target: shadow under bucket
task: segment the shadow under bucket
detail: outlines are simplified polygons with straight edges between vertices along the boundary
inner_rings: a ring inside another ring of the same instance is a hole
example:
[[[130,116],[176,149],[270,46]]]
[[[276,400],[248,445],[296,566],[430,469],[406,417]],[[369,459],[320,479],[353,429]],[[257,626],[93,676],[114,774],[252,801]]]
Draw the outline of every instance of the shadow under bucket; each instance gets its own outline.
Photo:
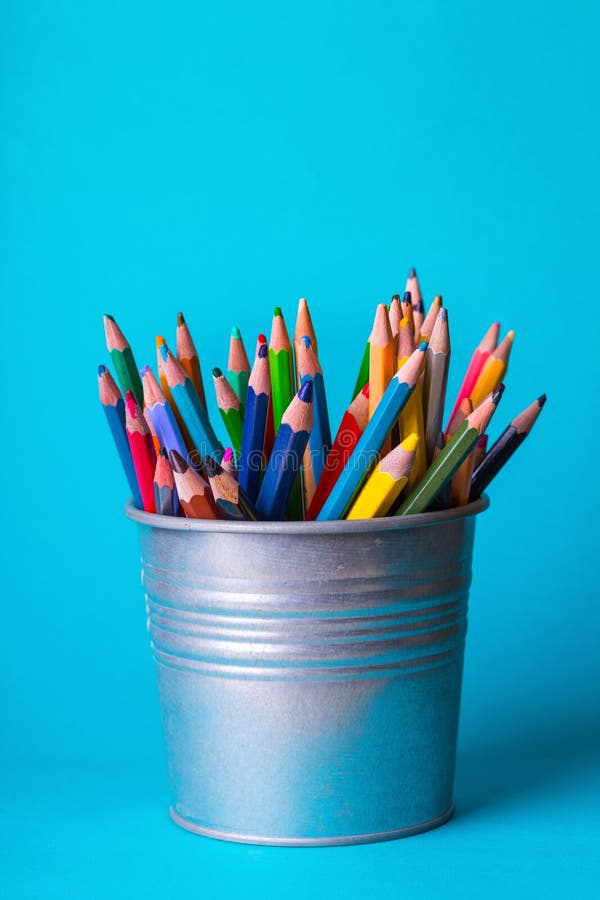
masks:
[[[305,846],[344,844],[392,839],[436,827],[451,817],[465,635],[476,514],[489,505],[486,497],[462,508],[422,515],[361,521],[265,523],[191,520],[146,514],[129,504],[125,513],[139,524],[143,576],[168,760],[174,822],[188,830],[216,838],[250,843]]]

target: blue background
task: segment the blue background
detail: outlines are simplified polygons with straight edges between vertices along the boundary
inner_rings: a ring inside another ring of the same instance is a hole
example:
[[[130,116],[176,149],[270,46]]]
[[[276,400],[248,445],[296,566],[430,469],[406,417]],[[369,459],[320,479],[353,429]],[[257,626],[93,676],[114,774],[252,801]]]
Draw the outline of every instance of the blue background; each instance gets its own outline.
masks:
[[[233,896],[299,897],[434,896],[526,895],[589,898],[598,884],[600,617],[596,573],[597,447],[598,121],[597,3],[513,2],[227,3],[4,1],[0,8],[0,280],[4,409],[3,540],[0,844],[1,894],[7,898]],[[440,830],[399,842],[353,848],[297,851],[229,845],[188,835],[170,823],[153,667],[146,634],[135,529],[121,514],[127,490],[96,398],[96,365],[106,359],[100,314],[115,313],[140,361],[154,362],[154,334],[173,339],[176,311],[186,312],[206,369],[225,364],[229,329],[236,322],[252,348],[257,330],[269,330],[272,306],[281,303],[291,328],[300,294],[312,305],[335,425],[347,401],[375,305],[402,289],[408,265],[416,265],[427,300],[441,291],[452,321],[452,395],[474,346],[493,318],[517,333],[505,397],[493,433],[544,389],[550,401],[533,434],[492,488],[492,506],[478,524],[456,786],[457,816]]]

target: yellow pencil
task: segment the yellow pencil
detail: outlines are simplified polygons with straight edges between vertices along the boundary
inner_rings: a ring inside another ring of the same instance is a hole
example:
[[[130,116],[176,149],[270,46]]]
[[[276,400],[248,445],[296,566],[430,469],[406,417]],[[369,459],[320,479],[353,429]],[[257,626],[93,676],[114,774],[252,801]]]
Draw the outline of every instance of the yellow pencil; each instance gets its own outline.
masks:
[[[415,451],[420,442],[418,436],[413,433],[403,440],[401,444],[385,456],[377,466],[358,495],[347,516],[348,520],[365,519],[385,516],[396,500],[406,484],[415,459]]]
[[[371,419],[395,372],[395,365],[394,342],[390,326],[387,308],[386,304],[378,304],[373,327],[369,340],[370,347],[369,358],[369,419]],[[381,451],[385,453],[390,449],[389,438]]]
[[[475,384],[470,398],[475,408],[502,382],[508,366],[508,362],[514,338],[514,331],[511,330],[500,343],[487,359]]]

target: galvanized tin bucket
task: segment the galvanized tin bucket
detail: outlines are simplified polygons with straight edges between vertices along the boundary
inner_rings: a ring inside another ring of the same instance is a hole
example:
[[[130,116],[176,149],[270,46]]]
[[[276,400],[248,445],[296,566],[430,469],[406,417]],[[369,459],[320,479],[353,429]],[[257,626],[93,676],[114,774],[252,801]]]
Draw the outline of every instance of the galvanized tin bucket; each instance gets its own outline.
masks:
[[[251,843],[312,846],[386,840],[430,829],[447,821],[453,810],[453,785],[475,517],[488,504],[485,498],[463,508],[418,516],[347,522],[251,523],[196,521],[151,515],[128,506],[127,515],[139,523],[143,576],[169,766],[173,820],[188,830],[217,838]]]

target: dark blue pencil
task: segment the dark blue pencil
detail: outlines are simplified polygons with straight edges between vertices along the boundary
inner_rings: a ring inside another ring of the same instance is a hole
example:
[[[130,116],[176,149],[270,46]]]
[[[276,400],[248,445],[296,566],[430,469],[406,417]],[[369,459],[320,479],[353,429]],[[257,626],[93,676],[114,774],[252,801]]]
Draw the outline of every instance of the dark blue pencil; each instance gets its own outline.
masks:
[[[313,422],[313,382],[306,380],[283,414],[259,494],[256,507],[259,518],[269,520],[283,520],[291,493],[298,474],[302,457],[307,446]]]
[[[248,497],[254,504],[258,496],[261,474],[264,468],[264,444],[268,415],[270,392],[270,374],[267,343],[261,343],[258,348],[247,387],[245,412],[243,424],[241,447],[238,468],[238,481]]]
[[[156,510],[157,514],[164,515],[175,516],[178,514],[179,506],[174,477],[170,463],[167,450],[162,446],[157,457],[154,479],[154,491]]]

